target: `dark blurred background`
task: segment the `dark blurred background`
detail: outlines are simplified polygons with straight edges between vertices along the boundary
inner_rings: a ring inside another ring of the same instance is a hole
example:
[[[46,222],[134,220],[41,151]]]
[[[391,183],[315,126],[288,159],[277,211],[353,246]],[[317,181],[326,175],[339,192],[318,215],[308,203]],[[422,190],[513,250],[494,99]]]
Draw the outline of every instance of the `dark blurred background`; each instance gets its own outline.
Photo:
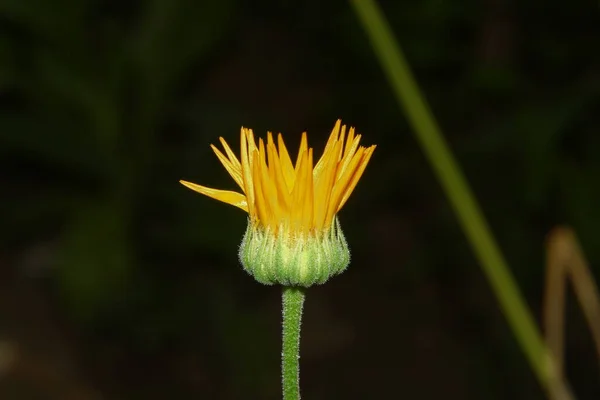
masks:
[[[367,144],[379,144],[371,163],[340,218],[354,256],[351,267],[342,275],[308,291],[301,349],[301,386],[305,399],[541,399],[545,398],[513,336],[430,167],[413,136],[348,1],[233,0],[0,0],[0,398],[9,400],[176,399],[280,399],[280,288],[259,285],[237,265],[237,248],[245,230],[246,216],[239,210],[194,193],[178,183],[179,178],[230,190],[235,186],[209,148],[221,135],[238,151],[240,126],[252,127],[261,137],[268,130],[284,133],[290,148],[296,148],[301,132],[307,130],[311,143],[319,153],[337,117],[358,128]],[[425,94],[473,188],[538,322],[544,293],[544,237],[557,223],[574,226],[597,279],[600,275],[600,4],[596,1],[424,0],[380,1]],[[569,302],[567,325],[567,372],[578,399],[600,399],[599,369],[591,337],[575,301]]]

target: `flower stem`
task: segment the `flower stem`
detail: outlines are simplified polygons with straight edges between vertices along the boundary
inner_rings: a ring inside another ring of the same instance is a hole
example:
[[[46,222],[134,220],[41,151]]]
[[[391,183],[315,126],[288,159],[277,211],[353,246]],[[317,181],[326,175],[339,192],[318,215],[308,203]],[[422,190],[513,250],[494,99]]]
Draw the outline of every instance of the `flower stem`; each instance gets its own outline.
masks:
[[[301,322],[303,307],[305,296],[303,288],[295,287],[283,287],[282,299],[283,307],[282,362],[282,376],[283,400],[300,400],[299,375],[299,351]]]

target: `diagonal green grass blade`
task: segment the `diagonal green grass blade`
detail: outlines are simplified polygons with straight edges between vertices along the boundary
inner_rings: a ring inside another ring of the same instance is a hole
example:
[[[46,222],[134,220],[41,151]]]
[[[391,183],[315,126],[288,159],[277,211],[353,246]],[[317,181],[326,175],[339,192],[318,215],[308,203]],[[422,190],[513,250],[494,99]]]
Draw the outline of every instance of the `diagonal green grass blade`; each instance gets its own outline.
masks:
[[[403,108],[416,136],[433,168],[436,173],[481,266],[519,343],[542,386],[556,399],[574,399],[564,381],[558,381],[553,366],[553,359],[549,354],[536,324],[496,243],[481,211],[429,108],[422,96],[398,44],[394,38],[385,17],[374,0],[351,0],[354,9],[367,34],[398,101]]]

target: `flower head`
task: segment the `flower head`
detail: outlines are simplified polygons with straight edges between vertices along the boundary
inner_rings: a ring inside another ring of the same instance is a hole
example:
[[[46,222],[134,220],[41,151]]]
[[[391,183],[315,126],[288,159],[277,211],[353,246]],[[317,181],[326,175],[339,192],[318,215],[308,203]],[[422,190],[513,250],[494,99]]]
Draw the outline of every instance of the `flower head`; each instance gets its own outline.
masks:
[[[241,128],[241,152],[239,160],[224,139],[220,137],[225,153],[210,145],[225,168],[241,189],[242,193],[214,189],[184,181],[179,181],[186,187],[205,195],[240,208],[249,214],[249,226],[240,249],[240,258],[245,269],[261,282],[308,286],[314,283],[322,283],[333,274],[341,272],[349,264],[349,254],[346,242],[335,217],[348,199],[363,173],[376,146],[364,147],[359,145],[362,135],[356,135],[353,127],[346,134],[346,126],[337,120],[321,157],[315,165],[313,161],[313,149],[308,147],[307,136],[303,133],[295,165],[291,159],[280,133],[275,144],[272,133],[268,132],[266,143],[260,138],[257,145],[251,129]]]

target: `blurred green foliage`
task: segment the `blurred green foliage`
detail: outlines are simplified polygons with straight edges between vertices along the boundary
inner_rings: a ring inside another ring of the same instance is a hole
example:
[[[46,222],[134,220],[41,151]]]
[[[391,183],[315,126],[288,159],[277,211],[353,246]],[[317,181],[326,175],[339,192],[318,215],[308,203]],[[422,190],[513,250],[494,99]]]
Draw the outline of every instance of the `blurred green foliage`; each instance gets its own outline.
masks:
[[[384,397],[400,380],[408,398],[437,398],[450,390],[462,399],[542,398],[520,355],[430,169],[408,129],[363,32],[345,1],[222,0],[218,1],[160,0],[121,2],[114,0],[0,0],[0,179],[3,185],[0,212],[0,254],[18,274],[26,274],[23,261],[38,243],[51,243],[52,253],[37,264],[44,278],[36,283],[79,338],[72,343],[94,382],[110,398],[277,398],[279,391],[279,291],[257,285],[237,266],[236,251],[246,223],[244,214],[185,190],[176,182],[182,178],[225,189],[234,187],[207,146],[222,137],[235,144],[241,124],[262,135],[267,129],[284,132],[291,147],[306,129],[317,152],[336,118],[341,117],[379,146],[366,175],[340,217],[354,255],[350,271],[307,297],[302,385],[308,398]],[[381,2],[415,72],[534,310],[541,300],[544,234],[557,223],[572,224],[598,277],[599,254],[600,142],[598,131],[600,111],[600,15],[593,3],[411,0]],[[571,380],[581,399],[598,397],[589,349],[574,342],[582,336],[572,335],[570,371],[575,371]],[[407,354],[402,366],[388,366],[388,353]],[[325,339],[336,325],[348,327],[331,342]],[[345,348],[333,346],[342,337],[353,337]],[[427,343],[424,348],[410,343],[417,338]],[[572,329],[583,326],[575,314]],[[324,312],[311,321],[310,313]]]

